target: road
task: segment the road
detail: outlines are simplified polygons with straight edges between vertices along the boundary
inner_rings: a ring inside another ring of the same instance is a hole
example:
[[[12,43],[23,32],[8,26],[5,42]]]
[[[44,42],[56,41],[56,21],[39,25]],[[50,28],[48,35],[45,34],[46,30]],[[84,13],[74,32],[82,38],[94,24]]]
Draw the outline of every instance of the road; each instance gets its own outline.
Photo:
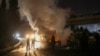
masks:
[[[8,52],[2,55],[0,55],[1,56],[88,56],[86,52],[79,51],[75,50],[71,50],[59,49],[51,49],[53,48],[49,49],[39,49],[34,52],[30,55],[26,55],[26,53],[24,49],[20,48],[17,48],[11,51],[8,51]]]
[[[4,55],[2,56],[55,56],[52,50],[43,49],[39,50],[41,49],[34,51],[36,52],[31,53],[31,55],[26,55],[26,52],[20,48],[16,48],[18,49],[15,49]]]
[[[30,55],[30,56],[98,56],[99,55],[100,56],[99,52],[98,53],[95,50],[90,50],[90,51],[82,51],[82,50],[64,50],[64,49],[60,49],[58,50],[57,48],[56,50],[51,50],[51,49],[42,49],[41,50],[40,49],[36,51],[35,54],[33,53],[33,55]],[[0,56],[27,56],[27,55],[25,55],[25,52],[21,50],[19,50],[19,48],[11,51],[12,51],[5,54],[5,55],[0,55]],[[29,56],[29,55],[28,56]]]

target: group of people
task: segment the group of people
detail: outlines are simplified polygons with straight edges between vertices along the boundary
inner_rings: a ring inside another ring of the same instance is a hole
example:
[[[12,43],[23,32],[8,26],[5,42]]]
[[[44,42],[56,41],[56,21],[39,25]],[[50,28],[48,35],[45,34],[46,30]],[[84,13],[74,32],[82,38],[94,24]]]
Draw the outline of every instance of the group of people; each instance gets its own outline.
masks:
[[[26,43],[26,51],[25,56],[34,56],[32,55],[37,56],[36,53],[35,46],[34,48],[35,43],[35,39],[33,39],[27,38]]]
[[[89,31],[86,27],[85,29],[81,27],[79,28],[77,28],[72,30],[73,32],[71,35],[70,39],[69,37],[69,45],[74,48],[80,48],[84,50],[92,49],[96,49],[99,50],[100,48],[100,33],[96,32],[89,32]]]

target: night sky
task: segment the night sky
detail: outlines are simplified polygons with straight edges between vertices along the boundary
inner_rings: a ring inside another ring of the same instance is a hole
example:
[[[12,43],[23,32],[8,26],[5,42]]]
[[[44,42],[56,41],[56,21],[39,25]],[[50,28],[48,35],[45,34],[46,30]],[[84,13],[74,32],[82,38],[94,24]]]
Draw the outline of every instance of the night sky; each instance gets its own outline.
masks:
[[[59,2],[58,2],[58,7],[61,7],[61,8],[71,8],[73,12],[74,11],[75,12],[75,15],[95,14],[94,13],[99,13],[100,12],[100,0],[59,0]],[[13,23],[11,23],[11,21],[9,22],[9,20],[5,20],[5,19],[0,19],[1,23],[3,24],[2,22],[4,22],[5,21],[8,25],[9,25],[8,23],[10,23],[10,24],[14,24],[16,21],[15,19],[12,20]],[[11,6],[14,6],[13,4],[16,4],[12,2],[12,5]],[[12,1],[17,1],[17,0],[12,0]],[[19,23],[15,23],[18,24],[19,27]],[[15,14],[13,14],[14,16]],[[4,20],[4,21],[1,20]],[[8,21],[6,22],[6,21]],[[1,0],[0,0],[1,1]],[[18,12],[18,11],[17,11]],[[8,13],[9,14],[9,13]],[[9,15],[8,15],[9,16]],[[1,17],[2,18],[2,17]],[[11,19],[10,19],[11,20]],[[8,22],[8,23],[7,23]],[[4,26],[3,27],[4,27]]]
[[[100,0],[59,0],[59,6],[63,8],[70,8],[78,15],[91,14],[97,13],[100,12]]]
[[[92,14],[100,12],[100,0],[58,0],[58,6],[62,8],[71,8],[75,13],[77,15]],[[0,2],[1,4],[1,0],[0,0]],[[13,4],[15,4],[14,2]],[[15,0],[15,1],[16,1],[17,0]],[[12,4],[12,6],[13,6],[13,5]]]

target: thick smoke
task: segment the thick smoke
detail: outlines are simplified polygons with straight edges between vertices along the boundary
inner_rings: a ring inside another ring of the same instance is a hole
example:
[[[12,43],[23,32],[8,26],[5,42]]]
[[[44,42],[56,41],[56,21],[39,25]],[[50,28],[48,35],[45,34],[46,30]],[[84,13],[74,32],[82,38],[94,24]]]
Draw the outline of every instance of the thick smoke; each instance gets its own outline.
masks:
[[[18,3],[19,1],[20,12],[22,20],[24,17],[27,17],[27,21],[28,20],[30,25],[33,30],[35,29],[33,29],[34,27],[34,26],[38,28],[39,28],[39,33],[45,34],[51,31],[56,31],[58,33],[62,33],[65,25],[66,23],[66,18],[64,18],[69,16],[69,14],[67,12],[69,11],[59,8],[56,7],[56,2],[55,4],[54,0],[19,0]]]

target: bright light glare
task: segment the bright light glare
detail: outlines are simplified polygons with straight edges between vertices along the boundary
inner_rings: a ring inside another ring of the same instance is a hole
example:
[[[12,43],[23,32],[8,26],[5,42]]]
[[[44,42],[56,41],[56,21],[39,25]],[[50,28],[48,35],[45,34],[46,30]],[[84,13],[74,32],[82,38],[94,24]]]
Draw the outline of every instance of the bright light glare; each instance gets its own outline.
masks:
[[[41,42],[40,35],[37,33],[33,33],[35,34],[27,34],[26,36],[26,40],[29,39],[30,39],[30,44],[29,42],[30,45],[31,50],[33,47],[35,48],[40,48],[40,40]],[[32,43],[33,39],[35,40],[34,43]],[[32,47],[33,44],[34,46]]]
[[[31,34],[30,37],[32,39],[34,39],[34,34]]]
[[[29,34],[31,35],[27,34],[26,37],[26,39],[34,39],[34,34]]]
[[[19,33],[15,33],[13,36],[20,41],[24,40]]]
[[[29,38],[29,35],[27,33],[26,38]]]
[[[40,48],[42,43],[41,42],[41,35],[38,34],[38,28],[36,28],[36,32],[31,34],[26,34],[25,38],[21,38],[20,34],[18,33],[17,33],[14,35],[16,39],[20,40],[24,40],[20,42],[22,42],[25,41],[26,43],[24,47],[22,47],[19,49],[17,50],[24,52],[22,51],[27,52],[31,52],[32,53],[34,49]],[[30,50],[27,49],[28,47],[29,49]],[[28,46],[27,47],[27,45],[28,45]]]
[[[18,37],[16,38],[21,41],[25,39]]]
[[[15,36],[18,37],[21,35],[18,33],[17,32]]]
[[[40,48],[40,42],[35,42],[35,44],[34,48]]]
[[[40,41],[40,36],[37,34],[35,34],[35,39],[36,41]]]

